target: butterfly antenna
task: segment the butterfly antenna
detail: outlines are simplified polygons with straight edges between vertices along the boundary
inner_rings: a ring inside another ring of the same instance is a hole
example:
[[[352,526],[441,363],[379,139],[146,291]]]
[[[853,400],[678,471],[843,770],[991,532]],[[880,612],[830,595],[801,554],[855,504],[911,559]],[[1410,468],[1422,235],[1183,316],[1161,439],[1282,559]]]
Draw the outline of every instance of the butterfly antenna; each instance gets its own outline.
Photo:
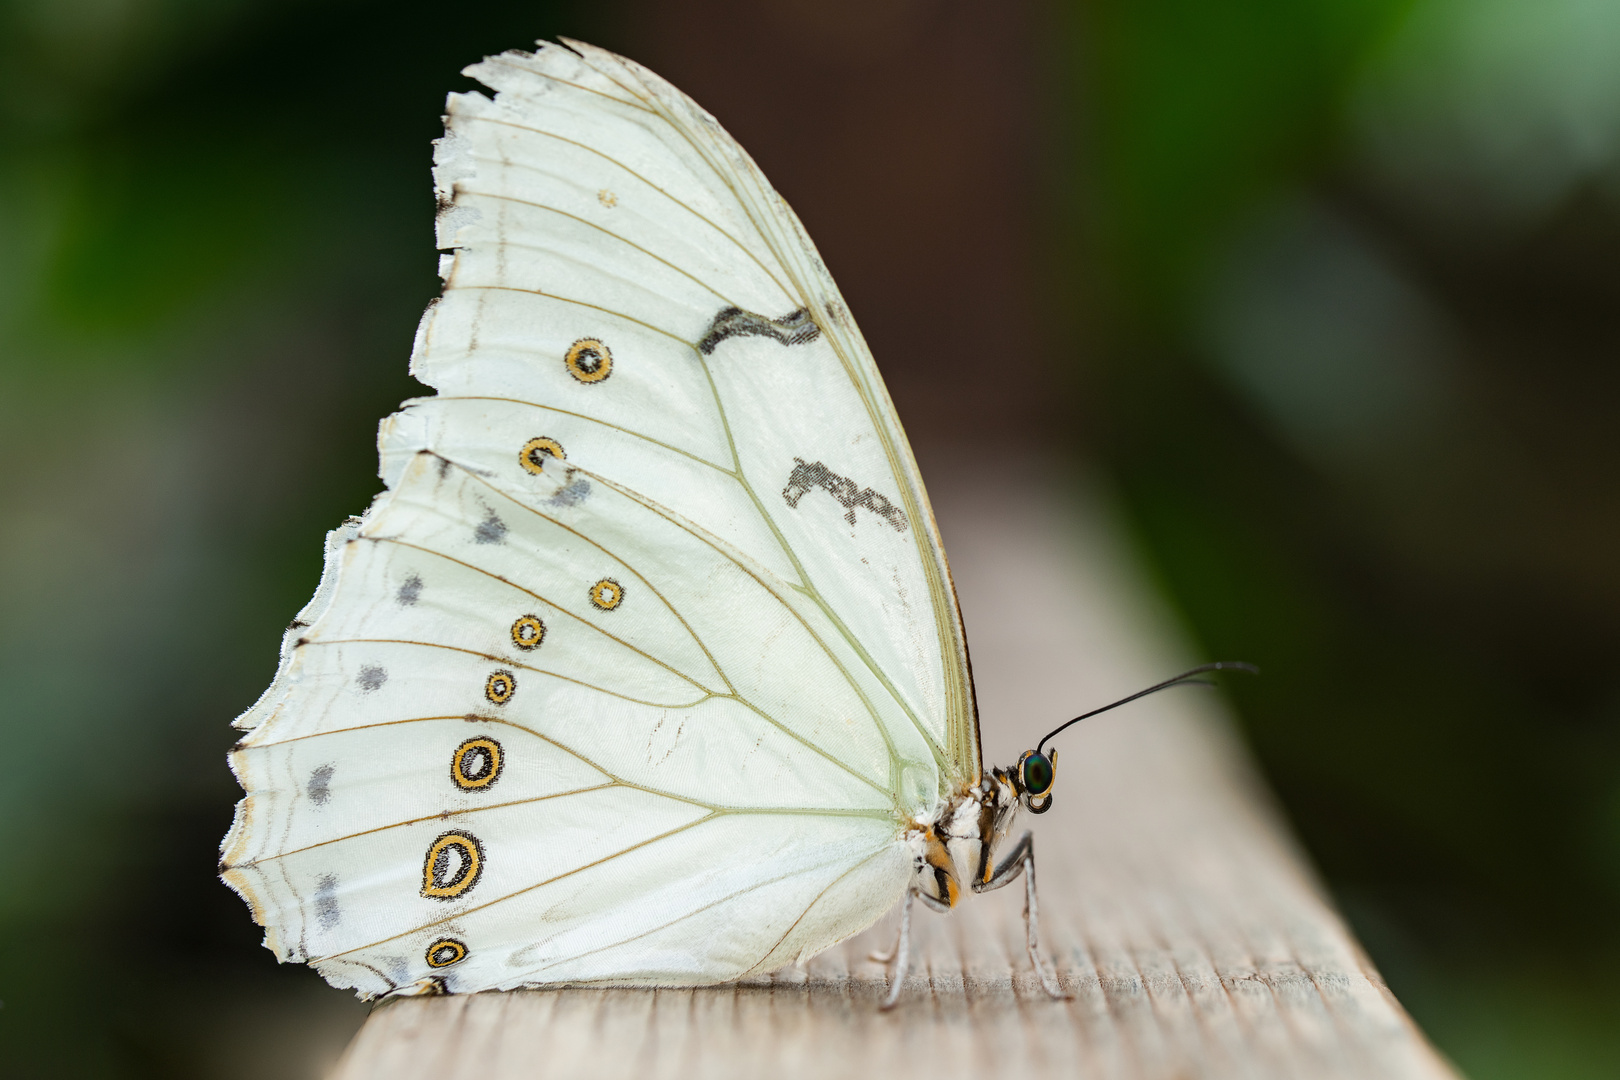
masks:
[[[1260,675],[1260,668],[1247,662],[1226,661],[1210,663],[1196,667],[1150,687],[1109,704],[1082,714],[1064,723],[1046,735],[1037,746],[1036,753],[1042,753],[1047,742],[1072,725],[1090,717],[1106,712],[1154,693],[1179,685],[1214,685],[1213,681],[1196,678],[1203,674],[1222,671],[1239,671],[1255,675]]]

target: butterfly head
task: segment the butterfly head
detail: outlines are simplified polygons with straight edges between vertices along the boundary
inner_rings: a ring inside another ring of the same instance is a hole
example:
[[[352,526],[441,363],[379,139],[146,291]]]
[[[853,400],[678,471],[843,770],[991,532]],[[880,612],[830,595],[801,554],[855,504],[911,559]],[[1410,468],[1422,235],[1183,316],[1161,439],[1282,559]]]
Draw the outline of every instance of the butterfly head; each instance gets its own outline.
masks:
[[[1056,749],[1048,751],[1044,748],[1052,738],[1078,722],[1170,687],[1189,684],[1210,685],[1202,676],[1215,672],[1235,670],[1258,675],[1259,669],[1245,662],[1215,662],[1197,667],[1112,703],[1082,714],[1060,725],[1044,737],[1033,750],[1025,751],[1011,772],[997,770],[995,775],[1012,786],[1023,806],[1033,814],[1042,814],[1051,808],[1051,791],[1055,781]]]
[[[1023,806],[1033,814],[1042,814],[1051,808],[1055,773],[1056,750],[1045,752],[1038,749],[1024,751],[1012,773],[1012,780]]]

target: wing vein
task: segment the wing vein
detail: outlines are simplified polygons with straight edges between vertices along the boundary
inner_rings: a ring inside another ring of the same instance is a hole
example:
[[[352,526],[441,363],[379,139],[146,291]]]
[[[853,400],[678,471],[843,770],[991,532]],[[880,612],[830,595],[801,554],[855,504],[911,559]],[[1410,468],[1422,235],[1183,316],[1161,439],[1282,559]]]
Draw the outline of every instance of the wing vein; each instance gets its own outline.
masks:
[[[269,855],[257,856],[244,863],[231,866],[226,869],[257,865],[334,844],[431,820],[444,820],[444,814],[432,813],[355,832]],[[611,782],[521,799],[462,808],[450,812],[454,817],[517,806],[527,805],[590,792],[610,789],[620,785]],[[689,798],[679,800],[712,809]]]
[[[899,755],[890,735],[868,696],[846,667],[798,610],[758,573],[700,528],[640,493],[584,469],[578,470],[633,500],[710,547],[754,580],[786,610],[790,613],[843,676],[853,692],[858,696],[888,749],[891,771],[891,789],[898,795]],[[930,750],[935,751],[930,739]]]
[[[420,545],[392,537],[380,537],[373,542],[388,543],[408,548],[452,562],[501,582],[530,596],[581,625],[622,646],[689,683],[706,694],[713,695],[715,691],[671,665],[651,655],[640,648],[600,627],[537,592],[506,578],[448,554]]]
[[[438,926],[461,919],[499,903],[574,875],[691,829],[713,819],[715,815],[711,813],[692,821],[636,843],[630,846],[534,884],[399,933],[317,959],[323,961],[336,959]]]
[[[728,805],[706,802],[626,779],[614,773],[594,759],[542,731],[515,720],[479,714],[413,717],[336,728],[266,743],[237,747],[237,752],[266,749],[325,736],[398,725],[449,720],[492,724],[510,727],[536,738],[580,761],[609,778],[609,782],[598,787],[624,787],[702,807],[717,814],[740,815],[775,815],[892,818],[891,810],[865,809],[844,810],[833,808],[803,807],[775,807]],[[868,779],[853,774],[883,795],[889,793]],[[296,786],[297,780],[289,775],[289,786]]]
[[[594,539],[533,507],[519,501],[464,466],[457,466],[497,495],[573,534],[627,567],[665,606],[681,623],[708,658],[730,693],[710,695],[735,700],[791,738],[868,784],[872,782],[826,751],[779,721],[740,694],[706,644],[676,607],[626,559]],[[897,753],[874,708],[854,679],[792,606],[787,604],[780,595],[733,555],[681,519],[634,492],[585,469],[577,470],[631,499],[707,544],[766,589],[806,630],[839,669],[866,707],[889,751],[892,770]],[[893,797],[898,787],[892,785],[886,793]]]
[[[686,457],[697,463],[708,467],[724,475],[735,478],[736,473],[732,470],[685,450],[634,430],[590,415],[526,400],[492,395],[439,395],[426,401],[495,401],[521,405],[586,420],[643,440],[651,444]]]
[[[551,212],[578,222],[628,246],[684,276],[719,299],[725,306],[736,306],[730,298],[694,274],[624,236],[579,216],[549,205],[511,195],[485,191],[462,190],[468,195],[524,205]],[[538,245],[507,240],[501,240],[499,246],[516,247],[561,254],[554,249]],[[621,280],[634,280],[621,277]]]
[[[834,860],[828,860],[813,867],[801,868],[750,884],[684,913],[668,921],[640,932],[592,949],[582,951],[532,969],[538,972],[565,962],[571,962],[580,958],[628,944],[667,929],[721,905],[763,888],[807,874],[833,864]],[[584,985],[613,980],[611,978],[594,980],[588,979],[579,981]],[[860,866],[882,852],[880,849],[860,860]],[[826,892],[825,888],[817,899]]]
[[[809,902],[783,933],[764,953],[759,960],[742,974],[739,978],[745,978],[749,975],[761,970],[763,966],[817,903],[821,901],[832,888],[860,869],[883,853],[884,848],[879,848],[849,868],[828,884]]]
[[[530,132],[561,141],[593,154],[614,165],[660,194],[709,226],[734,245],[755,264],[791,302],[795,295],[768,266],[764,264],[757,255],[732,233],[674,194],[617,159],[599,149],[547,130],[509,120],[485,116],[470,116],[457,121],[488,123]],[[536,167],[520,163],[513,163],[516,167],[539,171]]]
[[[629,101],[590,87],[567,80],[553,74],[513,63],[502,56],[497,55],[484,58],[486,62],[495,63],[545,78],[555,83],[601,97],[606,100],[647,112],[654,112],[641,102],[640,97],[609,77],[609,80],[639,100]]]
[[[675,333],[619,311],[586,301],[566,297],[539,289],[502,285],[451,285],[446,288],[445,293],[458,290],[477,291],[506,291],[533,295],[577,306],[593,309],[636,324],[697,351],[696,344],[685,340]]]
[[[655,708],[676,709],[691,708],[713,697],[725,697],[705,690],[702,697],[688,703],[668,703],[642,700],[575,678],[519,661],[459,646],[406,639],[374,638],[343,638],[307,641],[305,647],[351,644],[392,644],[445,650],[481,657],[492,662],[564,681],[632,703]]]
[[[534,507],[520,501],[510,494],[498,488],[466,466],[457,463],[457,467],[477,482],[482,484],[496,495],[570,533],[601,551],[634,573],[641,582],[675,617],[702,651],[724,683],[729,693],[735,694],[735,687],[707,645],[676,607],[629,562],[617,553],[591,537]],[[580,468],[586,475],[601,480],[596,475]]]

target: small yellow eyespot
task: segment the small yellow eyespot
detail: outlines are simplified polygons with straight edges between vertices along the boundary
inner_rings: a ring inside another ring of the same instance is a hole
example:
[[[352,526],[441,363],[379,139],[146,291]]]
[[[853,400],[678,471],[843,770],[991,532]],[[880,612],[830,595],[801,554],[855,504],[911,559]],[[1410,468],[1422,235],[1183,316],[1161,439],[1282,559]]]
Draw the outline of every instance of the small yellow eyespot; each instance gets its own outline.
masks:
[[[486,682],[485,695],[490,702],[497,705],[505,705],[513,696],[517,687],[514,675],[507,671],[501,670],[491,674]]]
[[[489,787],[498,779],[504,764],[503,750],[499,742],[486,736],[465,740],[456,750],[451,763],[451,776],[454,783],[463,790],[476,790]]]
[[[585,338],[575,341],[565,355],[565,363],[571,375],[582,383],[595,383],[606,379],[612,371],[612,353],[600,339]]]
[[[438,968],[450,966],[459,962],[467,956],[468,950],[465,944],[453,938],[443,938],[431,943],[426,952],[426,961],[431,967]]]
[[[484,855],[481,843],[469,833],[451,831],[440,835],[429,848],[424,863],[422,897],[451,900],[473,888],[481,874]]]
[[[528,651],[538,648],[543,642],[546,632],[545,624],[536,616],[531,614],[518,618],[511,627],[511,639],[518,648]]]
[[[560,460],[566,460],[566,454],[560,442],[550,437],[535,437],[524,444],[519,455],[519,461],[523,468],[534,474],[542,474],[546,457],[550,457]]]
[[[604,611],[610,611],[618,607],[622,602],[624,594],[623,588],[616,580],[609,578],[604,578],[591,587],[590,594],[591,602],[598,608]]]
[[[597,196],[600,202],[603,206],[611,209],[617,205],[618,200],[615,194],[606,189],[600,189]]]

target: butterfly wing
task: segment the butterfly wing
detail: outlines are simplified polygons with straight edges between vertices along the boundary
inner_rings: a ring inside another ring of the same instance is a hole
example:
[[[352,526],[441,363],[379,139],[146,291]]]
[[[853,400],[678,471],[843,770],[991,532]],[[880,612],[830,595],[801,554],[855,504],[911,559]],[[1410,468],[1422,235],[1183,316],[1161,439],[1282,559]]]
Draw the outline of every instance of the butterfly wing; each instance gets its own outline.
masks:
[[[247,793],[224,849],[225,877],[250,903],[279,957],[312,961],[332,982],[377,994],[433,977],[454,991],[566,982],[703,983],[779,966],[865,928],[901,895],[910,869],[900,831],[978,773],[977,731],[961,627],[936,531],[911,454],[870,355],[804,230],[740,148],[697,105],[642,67],[578,44],[491,58],[467,70],[498,94],[452,95],[435,165],[446,288],[419,328],[411,370],[439,392],[386,419],[380,437],[385,491],[367,514],[331,534],[321,589],[289,632],[276,682],[238,724],[249,730],[231,759]]]

